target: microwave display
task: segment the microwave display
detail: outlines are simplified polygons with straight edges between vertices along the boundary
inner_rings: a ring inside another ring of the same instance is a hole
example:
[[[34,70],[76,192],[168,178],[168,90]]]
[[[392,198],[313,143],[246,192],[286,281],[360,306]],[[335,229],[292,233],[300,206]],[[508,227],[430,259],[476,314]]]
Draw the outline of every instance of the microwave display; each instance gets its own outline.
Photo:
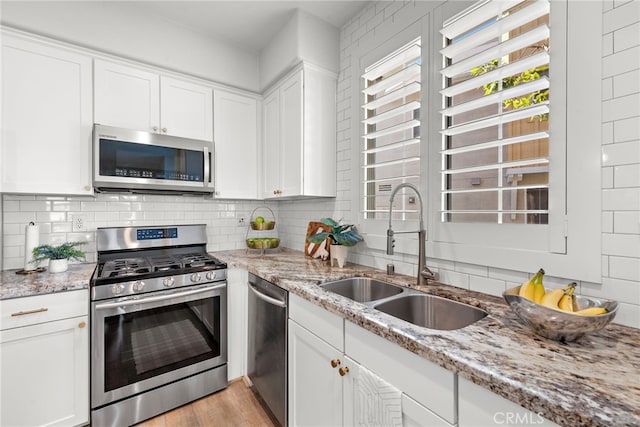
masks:
[[[99,172],[101,176],[123,177],[163,180],[199,182],[204,182],[204,160],[202,151],[198,151],[180,148],[126,142],[101,138],[99,146],[100,161],[99,166]]]

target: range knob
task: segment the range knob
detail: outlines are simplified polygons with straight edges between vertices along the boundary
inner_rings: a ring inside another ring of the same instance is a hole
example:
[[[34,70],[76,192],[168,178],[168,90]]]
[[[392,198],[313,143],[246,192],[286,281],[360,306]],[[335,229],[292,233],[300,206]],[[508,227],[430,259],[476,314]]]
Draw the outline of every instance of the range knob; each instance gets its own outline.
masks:
[[[198,273],[193,273],[190,277],[191,282],[199,282],[201,279],[201,275]]]
[[[132,285],[132,290],[135,292],[139,292],[143,290],[145,286],[145,283],[142,281],[135,281]]]
[[[162,282],[164,287],[171,287],[174,285],[175,281],[176,280],[172,277],[165,277]]]
[[[206,273],[206,279],[209,280],[214,280],[216,276],[216,275],[215,271],[210,271]]]
[[[119,295],[123,293],[125,286],[122,284],[114,284],[112,287],[112,293],[115,295]]]

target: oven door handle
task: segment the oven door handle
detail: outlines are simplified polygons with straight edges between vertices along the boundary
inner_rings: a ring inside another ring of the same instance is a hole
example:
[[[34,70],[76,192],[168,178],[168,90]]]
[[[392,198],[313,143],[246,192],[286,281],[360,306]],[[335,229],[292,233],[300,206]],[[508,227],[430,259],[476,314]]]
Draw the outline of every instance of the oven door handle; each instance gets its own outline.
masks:
[[[272,297],[266,295],[259,291],[253,284],[249,282],[249,289],[254,293],[256,297],[268,303],[282,308],[286,307],[286,301],[282,301]]]
[[[128,306],[133,305],[137,305],[168,300],[181,297],[193,295],[219,289],[226,287],[226,283],[222,283],[214,286],[187,291],[169,294],[170,295],[165,295],[153,297],[148,297],[140,299],[129,300],[118,302],[98,304],[95,307],[96,310],[101,310]]]

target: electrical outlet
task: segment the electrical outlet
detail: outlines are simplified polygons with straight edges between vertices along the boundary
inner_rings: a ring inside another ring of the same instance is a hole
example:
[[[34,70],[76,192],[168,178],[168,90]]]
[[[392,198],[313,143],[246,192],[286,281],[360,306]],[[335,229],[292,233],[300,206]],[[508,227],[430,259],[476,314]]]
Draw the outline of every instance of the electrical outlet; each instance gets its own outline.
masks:
[[[86,231],[86,225],[84,217],[80,215],[72,215],[72,231],[77,232]]]

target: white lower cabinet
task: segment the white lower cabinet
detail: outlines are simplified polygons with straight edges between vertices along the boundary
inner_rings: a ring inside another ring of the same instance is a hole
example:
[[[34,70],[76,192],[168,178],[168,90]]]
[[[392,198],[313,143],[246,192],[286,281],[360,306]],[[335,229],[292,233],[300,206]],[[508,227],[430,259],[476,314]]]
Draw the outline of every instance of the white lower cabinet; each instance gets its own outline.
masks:
[[[2,320],[0,335],[1,371],[0,410],[0,426],[74,426],[87,424],[89,420],[89,367],[88,291],[71,291],[63,293],[0,301]]]
[[[288,326],[289,363],[288,369],[289,387],[289,419],[288,424],[292,426],[342,426],[342,409],[343,399],[342,386],[343,380],[338,371],[342,367],[343,353],[327,343],[294,321],[289,319]],[[331,361],[336,364],[336,368],[332,368]]]
[[[459,427],[474,427],[480,425],[484,426],[499,425],[538,426],[549,427],[558,425],[544,418],[544,413],[537,414],[522,407],[517,404],[498,395],[459,376],[458,383],[459,409]]]
[[[363,366],[401,392],[403,426],[450,426],[455,423],[456,416],[455,375],[405,350],[326,310],[291,293],[289,299],[289,366],[288,370],[289,398],[289,426],[352,426],[359,425],[354,408],[357,397],[356,385]]]

